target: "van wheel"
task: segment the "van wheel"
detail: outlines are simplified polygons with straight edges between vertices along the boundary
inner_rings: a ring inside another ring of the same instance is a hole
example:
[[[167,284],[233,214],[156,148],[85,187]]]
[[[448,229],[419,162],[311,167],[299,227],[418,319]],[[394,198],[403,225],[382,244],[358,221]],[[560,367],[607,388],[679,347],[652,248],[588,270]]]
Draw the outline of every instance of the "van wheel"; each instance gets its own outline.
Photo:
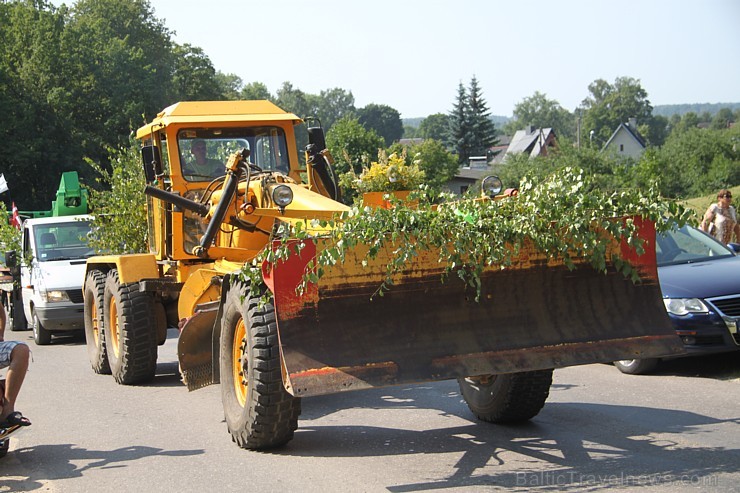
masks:
[[[282,381],[282,368],[274,307],[271,302],[260,305],[261,294],[252,295],[247,284],[235,282],[229,288],[224,306],[220,343],[220,372],[223,408],[228,429],[233,439],[240,447],[250,449],[267,449],[283,445],[293,438],[300,412],[300,399],[294,397],[285,390]]]
[[[36,312],[33,315],[33,330],[34,340],[37,345],[49,345],[51,342],[51,332],[45,329],[41,323]]]
[[[149,294],[139,291],[137,283],[121,284],[116,270],[111,270],[106,278],[104,293],[104,335],[105,347],[111,372],[117,383],[128,385],[151,381],[155,377],[157,353],[156,327],[154,318],[153,300]]]
[[[458,380],[462,395],[471,411],[481,420],[494,423],[514,423],[527,421],[539,413],[549,395],[549,391],[552,381],[553,369],[515,373],[462,378]]]
[[[84,289],[84,317],[85,335],[88,355],[93,371],[98,374],[107,374],[111,373],[105,346],[104,323],[104,299],[106,275],[98,270],[91,270],[86,277]]]

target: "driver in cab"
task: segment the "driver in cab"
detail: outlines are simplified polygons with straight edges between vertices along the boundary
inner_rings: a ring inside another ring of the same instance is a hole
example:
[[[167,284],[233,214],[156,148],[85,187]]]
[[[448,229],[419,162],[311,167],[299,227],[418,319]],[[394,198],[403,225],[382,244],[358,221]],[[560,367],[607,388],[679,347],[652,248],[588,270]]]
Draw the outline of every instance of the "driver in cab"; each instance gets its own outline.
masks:
[[[190,151],[194,158],[192,161],[184,166],[184,175],[208,177],[209,178],[220,176],[224,174],[224,168],[225,164],[216,159],[207,158],[207,152],[206,141],[202,139],[194,139],[191,144]]]

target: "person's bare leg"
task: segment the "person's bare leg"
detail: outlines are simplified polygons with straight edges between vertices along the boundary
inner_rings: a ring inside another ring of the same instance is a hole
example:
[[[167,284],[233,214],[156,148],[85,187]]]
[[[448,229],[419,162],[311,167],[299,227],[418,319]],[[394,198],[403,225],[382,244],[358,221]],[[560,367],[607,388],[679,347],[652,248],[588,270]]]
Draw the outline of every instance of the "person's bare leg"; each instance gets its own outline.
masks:
[[[29,366],[30,350],[28,346],[24,344],[19,344],[11,351],[11,362],[8,368],[5,379],[5,392],[4,399],[2,403],[2,411],[0,411],[0,422],[4,421],[15,410],[14,406]]]

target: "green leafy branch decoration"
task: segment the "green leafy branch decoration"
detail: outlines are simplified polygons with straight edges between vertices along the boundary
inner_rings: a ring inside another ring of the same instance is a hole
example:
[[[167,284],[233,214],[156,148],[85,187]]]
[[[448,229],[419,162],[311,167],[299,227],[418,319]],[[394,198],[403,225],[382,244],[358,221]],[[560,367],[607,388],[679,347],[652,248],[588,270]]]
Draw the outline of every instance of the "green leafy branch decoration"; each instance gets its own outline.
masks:
[[[502,270],[510,266],[526,243],[549,258],[559,260],[572,270],[580,259],[587,259],[595,270],[606,272],[609,261],[623,274],[637,283],[639,275],[632,265],[609,248],[616,241],[624,241],[639,254],[644,252],[643,240],[637,234],[637,225],[631,216],[640,216],[654,222],[658,232],[689,222],[691,212],[676,202],[661,199],[656,186],[643,190],[602,191],[592,185],[582,169],[566,166],[540,181],[526,178],[521,181],[519,195],[499,200],[460,200],[457,196],[433,193],[424,186],[413,192],[410,201],[391,200],[394,206],[389,209],[354,208],[335,219],[294,225],[282,223],[275,231],[278,247],[264,250],[241,274],[256,284],[261,282],[260,264],[265,260],[273,265],[302,250],[308,241],[318,242],[319,238],[310,234],[309,226],[329,228],[315,257],[308,262],[304,276],[298,289],[301,293],[309,283],[316,283],[331,266],[344,262],[348,252],[364,244],[368,249],[368,258],[375,259],[382,250],[388,259],[383,280],[376,292],[379,296],[392,287],[394,276],[410,267],[412,261],[422,252],[433,252],[443,270],[442,282],[451,274],[456,275],[480,295],[482,272],[493,265]]]

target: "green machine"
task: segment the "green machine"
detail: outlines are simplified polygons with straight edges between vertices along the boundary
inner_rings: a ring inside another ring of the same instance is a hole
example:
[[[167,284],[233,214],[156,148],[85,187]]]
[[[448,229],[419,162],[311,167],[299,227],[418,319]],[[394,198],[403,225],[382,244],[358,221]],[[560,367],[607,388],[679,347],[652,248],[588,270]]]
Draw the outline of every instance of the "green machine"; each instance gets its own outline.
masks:
[[[88,203],[88,190],[82,188],[76,171],[62,172],[59,188],[56,193],[56,200],[52,201],[51,209],[47,211],[19,211],[18,214],[25,218],[37,218],[54,217],[86,214],[89,212]]]

